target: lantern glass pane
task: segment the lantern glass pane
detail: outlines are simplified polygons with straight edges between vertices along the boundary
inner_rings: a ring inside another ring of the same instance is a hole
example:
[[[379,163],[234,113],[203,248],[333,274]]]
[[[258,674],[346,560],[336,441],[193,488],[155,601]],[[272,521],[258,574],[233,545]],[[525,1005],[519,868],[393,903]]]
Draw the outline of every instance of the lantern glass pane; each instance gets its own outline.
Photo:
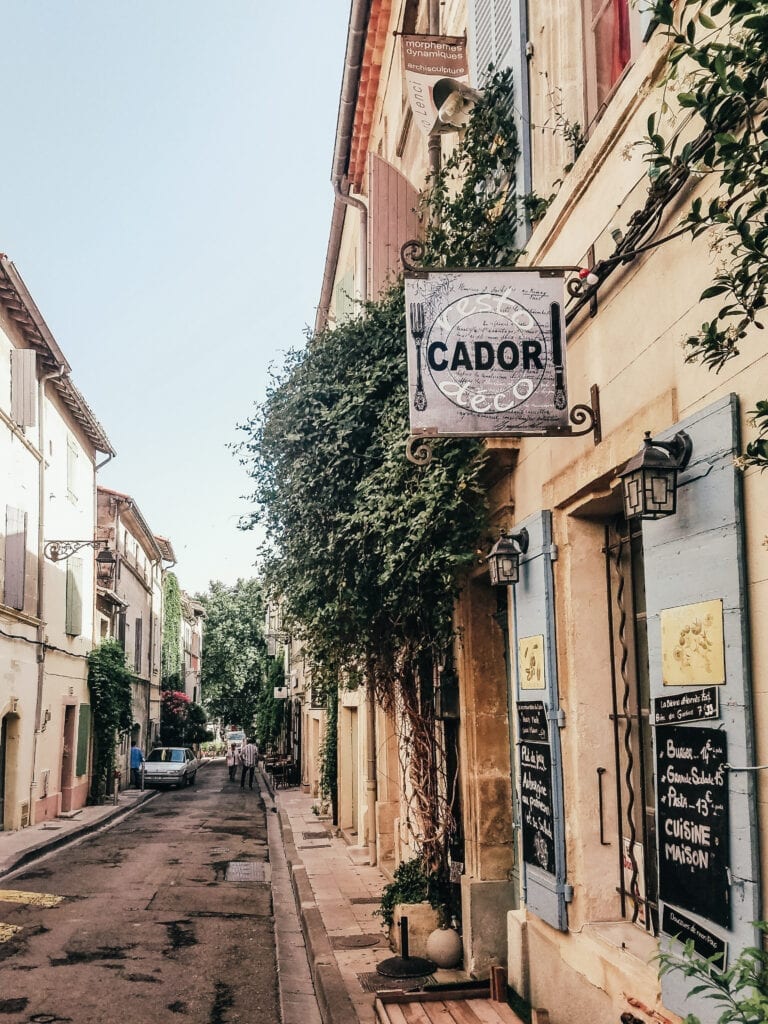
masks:
[[[624,477],[622,481],[623,487],[623,494],[625,513],[625,518],[629,519],[642,514],[643,510],[641,480],[642,472],[638,471]]]
[[[645,488],[645,514],[649,516],[658,517],[673,513],[675,509],[676,479],[676,470],[668,470],[656,469],[652,471],[646,471]]]

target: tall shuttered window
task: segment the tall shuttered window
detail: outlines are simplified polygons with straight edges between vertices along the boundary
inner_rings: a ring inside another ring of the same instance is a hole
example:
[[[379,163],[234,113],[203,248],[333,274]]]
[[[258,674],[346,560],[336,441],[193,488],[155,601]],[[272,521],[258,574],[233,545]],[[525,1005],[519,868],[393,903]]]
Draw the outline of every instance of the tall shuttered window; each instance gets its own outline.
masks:
[[[24,607],[26,568],[26,539],[27,515],[25,511],[6,505],[5,528],[5,547],[3,593],[3,601],[6,606],[22,611]]]
[[[36,354],[33,350],[25,349],[13,349],[11,353],[11,417],[19,425],[23,427],[31,427],[36,425],[37,395]]]

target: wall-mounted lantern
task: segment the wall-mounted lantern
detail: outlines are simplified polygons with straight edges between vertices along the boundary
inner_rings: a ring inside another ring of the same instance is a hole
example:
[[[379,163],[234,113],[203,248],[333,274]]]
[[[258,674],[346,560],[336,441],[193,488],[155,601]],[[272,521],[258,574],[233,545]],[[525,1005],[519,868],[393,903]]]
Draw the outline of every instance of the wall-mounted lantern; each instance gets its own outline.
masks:
[[[113,585],[116,562],[116,557],[113,551],[109,548],[107,540],[58,540],[46,542],[44,549],[45,556],[55,562],[66,560],[82,548],[87,547],[101,547],[96,557],[97,584],[107,590]]]
[[[650,432],[646,432],[642,449],[626,463],[619,475],[621,479],[625,519],[636,518],[654,520],[676,513],[677,480],[678,472],[687,466],[692,452],[692,441],[685,432],[678,432],[670,442],[653,440]]]
[[[519,579],[520,555],[527,552],[529,543],[528,531],[524,527],[518,534],[508,534],[502,530],[499,539],[492,548],[487,558],[492,586],[506,586],[517,583]]]

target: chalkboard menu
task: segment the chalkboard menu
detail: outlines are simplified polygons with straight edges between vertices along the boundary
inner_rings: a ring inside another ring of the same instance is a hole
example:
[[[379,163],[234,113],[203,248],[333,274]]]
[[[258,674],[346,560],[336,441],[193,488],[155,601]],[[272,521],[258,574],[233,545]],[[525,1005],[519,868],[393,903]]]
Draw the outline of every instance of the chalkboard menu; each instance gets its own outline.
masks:
[[[659,878],[660,897],[665,901],[694,912],[725,927],[730,927],[730,891],[728,881],[728,809],[727,746],[725,733],[715,729],[678,726],[659,726],[656,730],[657,745]]]
[[[653,700],[654,714],[653,724],[660,725],[698,721],[717,718],[719,713],[719,704],[717,686],[704,688],[657,698]]]
[[[526,702],[518,704],[519,742],[521,764],[520,785],[522,840],[523,861],[555,876],[554,816],[551,754],[544,702]]]

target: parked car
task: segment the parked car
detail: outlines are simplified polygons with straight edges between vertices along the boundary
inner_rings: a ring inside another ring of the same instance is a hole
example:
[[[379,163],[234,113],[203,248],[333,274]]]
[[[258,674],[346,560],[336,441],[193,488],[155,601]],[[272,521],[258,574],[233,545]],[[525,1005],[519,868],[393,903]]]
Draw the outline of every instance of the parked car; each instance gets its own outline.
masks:
[[[145,761],[144,770],[144,779],[145,785],[175,785],[179,787],[194,784],[199,762],[191,748],[179,747],[157,747],[151,751]]]

